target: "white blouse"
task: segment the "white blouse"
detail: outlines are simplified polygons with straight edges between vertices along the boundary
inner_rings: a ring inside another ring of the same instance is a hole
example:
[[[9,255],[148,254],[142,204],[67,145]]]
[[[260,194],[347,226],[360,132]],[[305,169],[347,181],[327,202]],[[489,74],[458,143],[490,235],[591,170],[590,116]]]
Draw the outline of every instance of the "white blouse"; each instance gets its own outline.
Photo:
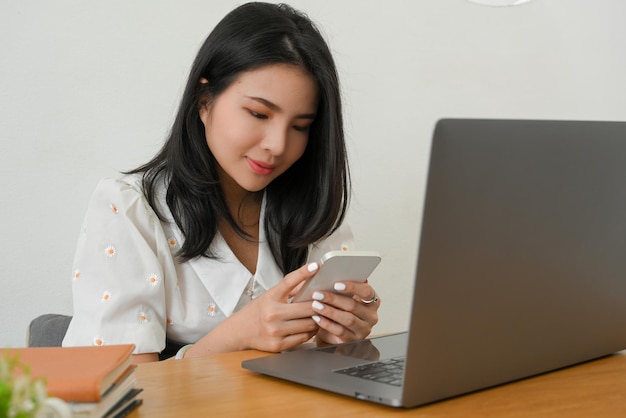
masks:
[[[143,195],[140,175],[133,175],[115,179],[103,179],[98,185],[90,201],[78,243],[74,262],[73,283],[74,314],[62,346],[95,345],[133,343],[136,347],[134,353],[162,352],[167,338],[182,344],[194,343],[213,329],[224,319],[279,282],[283,277],[271,254],[264,232],[264,200],[260,218],[258,258],[255,275],[251,274],[235,256],[219,233],[214,240],[212,248],[217,258],[198,257],[185,262],[179,262],[174,255],[183,242],[183,237],[165,203],[165,189],[160,191],[159,204],[166,221],[161,222]],[[325,252],[333,250],[345,250],[352,246],[354,236],[346,222],[335,233],[310,249],[308,261],[318,261]]]

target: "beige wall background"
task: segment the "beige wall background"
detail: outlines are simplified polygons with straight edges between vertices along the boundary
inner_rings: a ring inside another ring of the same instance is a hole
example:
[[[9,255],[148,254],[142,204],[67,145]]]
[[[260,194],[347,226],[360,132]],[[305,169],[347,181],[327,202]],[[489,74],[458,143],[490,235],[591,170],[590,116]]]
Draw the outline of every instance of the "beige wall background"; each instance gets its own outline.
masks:
[[[349,216],[361,249],[378,249],[385,257],[371,280],[382,296],[381,319],[374,332],[400,331],[407,328],[431,132],[437,119],[447,117],[557,118],[626,120],[626,56],[624,52],[626,4],[623,0],[537,0],[517,7],[495,8],[480,6],[461,0],[342,0],[294,0],[289,3],[305,11],[320,25],[334,52],[342,79],[354,186],[353,202]],[[174,1],[0,0],[0,328],[0,346],[23,346],[27,323],[37,315],[50,312],[72,314],[71,273],[76,240],[89,197],[99,179],[136,166],[148,159],[160,146],[171,123],[192,60],[201,42],[220,18],[241,2],[186,0]]]

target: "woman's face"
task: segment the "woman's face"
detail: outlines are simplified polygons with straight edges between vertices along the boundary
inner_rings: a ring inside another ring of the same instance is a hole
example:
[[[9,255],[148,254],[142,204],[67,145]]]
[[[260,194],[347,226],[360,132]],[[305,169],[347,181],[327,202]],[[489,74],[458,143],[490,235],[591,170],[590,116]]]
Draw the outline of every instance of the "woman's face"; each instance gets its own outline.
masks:
[[[209,105],[200,108],[200,117],[204,125],[207,144],[219,165],[221,179],[228,194],[230,187],[239,187],[251,193],[262,190],[283,173],[304,154],[309,135],[309,128],[315,117],[318,101],[318,90],[315,80],[310,74],[295,66],[273,64],[243,73]]]

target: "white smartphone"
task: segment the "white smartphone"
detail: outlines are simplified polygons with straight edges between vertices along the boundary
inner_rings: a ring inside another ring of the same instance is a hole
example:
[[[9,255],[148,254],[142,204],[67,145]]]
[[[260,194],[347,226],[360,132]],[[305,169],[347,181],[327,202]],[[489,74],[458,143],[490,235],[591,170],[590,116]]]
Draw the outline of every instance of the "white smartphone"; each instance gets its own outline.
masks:
[[[319,290],[335,292],[333,287],[335,282],[342,281],[357,281],[364,282],[371,274],[380,262],[381,258],[379,253],[372,251],[332,251],[325,254],[319,262],[319,268],[315,276],[304,284],[297,294],[292,298],[291,302],[300,302],[312,300],[312,294]]]

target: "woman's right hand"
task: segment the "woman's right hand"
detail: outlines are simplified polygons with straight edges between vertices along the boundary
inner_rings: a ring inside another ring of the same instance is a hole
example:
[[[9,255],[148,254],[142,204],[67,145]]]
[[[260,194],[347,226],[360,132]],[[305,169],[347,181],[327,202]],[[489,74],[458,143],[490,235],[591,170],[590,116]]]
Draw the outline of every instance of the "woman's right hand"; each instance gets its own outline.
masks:
[[[244,308],[230,316],[212,331],[203,337],[185,353],[185,357],[195,357],[204,356],[212,353],[238,351],[250,349],[272,352],[278,352],[292,348],[308,341],[315,336],[319,328],[312,318],[314,312],[310,301],[297,303],[289,303],[289,299],[303,282],[313,277],[319,267],[317,263],[310,263],[286,275],[278,284],[247,304]]]
[[[301,284],[314,276],[319,267],[317,263],[310,263],[286,275],[283,280],[247,305],[241,312],[249,316],[248,344],[250,348],[264,351],[277,352],[295,347],[310,340],[318,332],[318,326],[312,318],[314,312],[310,302],[289,303],[290,298]]]

